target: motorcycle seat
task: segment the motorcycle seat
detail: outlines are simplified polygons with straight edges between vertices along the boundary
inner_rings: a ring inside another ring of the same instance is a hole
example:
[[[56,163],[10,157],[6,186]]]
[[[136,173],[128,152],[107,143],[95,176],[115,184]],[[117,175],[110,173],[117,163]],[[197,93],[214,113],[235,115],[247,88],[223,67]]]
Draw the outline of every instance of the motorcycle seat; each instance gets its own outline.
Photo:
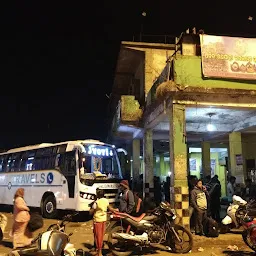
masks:
[[[138,217],[130,216],[129,214],[129,218],[137,222],[139,222],[144,218],[146,214],[144,213],[142,214]]]
[[[136,222],[140,222],[146,215],[147,214],[143,213],[138,217],[135,217],[128,214],[127,213],[115,212],[115,214],[120,216],[122,217],[129,218],[134,221]]]

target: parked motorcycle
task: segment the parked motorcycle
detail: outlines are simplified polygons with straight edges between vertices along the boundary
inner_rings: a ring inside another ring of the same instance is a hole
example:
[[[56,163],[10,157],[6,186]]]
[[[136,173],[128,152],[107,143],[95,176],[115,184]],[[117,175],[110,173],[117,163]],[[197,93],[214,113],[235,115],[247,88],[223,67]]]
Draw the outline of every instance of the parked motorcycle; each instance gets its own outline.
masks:
[[[243,222],[241,222],[246,213],[246,208],[247,202],[240,197],[235,195],[232,197],[233,201],[227,209],[227,214],[223,220],[222,219],[221,233],[225,233],[229,232],[232,228],[237,228],[241,227],[242,223]]]
[[[52,255],[59,256],[76,256],[76,250],[73,244],[69,243],[72,233],[68,234],[65,233],[65,228],[66,224],[72,220],[72,215],[66,215],[60,224],[54,224],[49,227],[46,232],[41,233],[32,241],[31,245],[24,247],[16,249],[9,253],[9,256],[32,255],[40,255],[54,256]]]
[[[112,253],[117,256],[127,256],[133,253],[136,249],[140,248],[140,249],[148,247],[165,251],[180,253],[187,253],[192,249],[193,243],[193,238],[191,233],[184,227],[175,223],[176,215],[175,210],[171,208],[170,204],[162,202],[149,216],[144,213],[138,217],[131,216],[125,213],[115,212],[111,217],[112,221],[115,221],[112,226],[108,238],[108,246]]]
[[[66,215],[63,217],[61,222],[57,222],[56,224],[53,224],[48,227],[47,231],[56,230],[60,231],[65,232],[65,228],[67,224],[71,221],[72,221],[73,217],[79,214],[78,213],[78,212],[73,213],[75,214],[70,214]]]
[[[246,206],[246,214],[242,220],[242,225],[244,229],[243,234],[242,232],[242,237],[247,246],[249,247],[256,252],[256,218],[255,220],[256,214],[256,202],[255,200],[251,200]]]

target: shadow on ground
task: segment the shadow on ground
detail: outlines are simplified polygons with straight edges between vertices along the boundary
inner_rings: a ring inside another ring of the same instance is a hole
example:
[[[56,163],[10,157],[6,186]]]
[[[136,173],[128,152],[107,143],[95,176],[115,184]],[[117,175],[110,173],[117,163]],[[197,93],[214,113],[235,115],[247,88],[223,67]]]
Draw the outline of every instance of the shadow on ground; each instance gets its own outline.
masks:
[[[12,250],[13,246],[13,243],[8,241],[2,241],[0,244],[1,244],[7,248],[11,248]]]
[[[256,253],[255,252],[243,251],[223,251],[223,254],[231,256],[256,256]]]

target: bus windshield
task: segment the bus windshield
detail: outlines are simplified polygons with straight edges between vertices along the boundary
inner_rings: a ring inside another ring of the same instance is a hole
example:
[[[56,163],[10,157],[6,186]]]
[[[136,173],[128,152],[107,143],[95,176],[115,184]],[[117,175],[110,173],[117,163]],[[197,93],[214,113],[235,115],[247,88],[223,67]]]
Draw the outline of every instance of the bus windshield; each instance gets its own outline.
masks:
[[[89,144],[83,146],[86,148],[84,153],[79,155],[79,163],[80,175],[80,179],[121,179],[121,173],[119,160],[115,149],[109,146]]]

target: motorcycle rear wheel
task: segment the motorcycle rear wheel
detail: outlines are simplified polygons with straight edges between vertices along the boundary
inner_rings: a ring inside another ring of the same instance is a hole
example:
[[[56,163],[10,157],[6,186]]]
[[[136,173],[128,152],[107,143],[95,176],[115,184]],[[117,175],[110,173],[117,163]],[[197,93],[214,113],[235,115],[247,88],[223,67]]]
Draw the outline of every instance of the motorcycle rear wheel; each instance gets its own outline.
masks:
[[[243,240],[247,246],[251,249],[256,252],[256,244],[250,239],[251,233],[254,230],[252,229],[256,229],[256,226],[255,225],[251,225],[253,226],[250,226],[247,230],[243,231],[242,236]]]
[[[193,246],[193,237],[190,231],[188,230],[184,227],[178,224],[176,224],[175,223],[174,228],[181,241],[178,241],[178,240],[174,233],[170,232],[169,231],[170,235],[169,236],[171,240],[170,243],[171,244],[170,246],[172,250],[172,252],[184,254],[185,253],[187,253],[191,251]],[[184,234],[186,234],[188,238],[188,241],[186,241],[184,239]],[[185,242],[186,242],[189,244],[185,247],[183,247],[183,246]],[[182,235],[180,234],[182,231]]]
[[[113,255],[118,256],[128,256],[132,254],[133,252],[133,250],[127,250],[123,243],[118,244],[117,246],[113,244],[112,232],[113,233],[118,233],[125,232],[124,228],[121,226],[115,226],[110,232],[108,236],[108,246],[110,250],[113,254]]]

